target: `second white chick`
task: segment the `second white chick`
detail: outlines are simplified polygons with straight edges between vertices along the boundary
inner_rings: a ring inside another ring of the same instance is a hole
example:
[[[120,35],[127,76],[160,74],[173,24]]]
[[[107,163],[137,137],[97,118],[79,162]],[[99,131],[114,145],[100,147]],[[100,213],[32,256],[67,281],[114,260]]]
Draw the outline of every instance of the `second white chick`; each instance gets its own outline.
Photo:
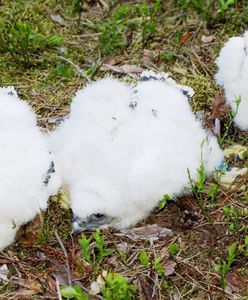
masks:
[[[197,179],[197,170],[202,162],[208,175],[223,161],[223,155],[215,137],[209,136],[200,123],[196,121],[183,91],[179,88],[161,80],[155,80],[154,75],[132,88],[112,79],[101,80],[81,90],[73,100],[70,117],[51,135],[51,146],[57,156],[56,163],[63,173],[64,183],[68,185],[70,193],[74,218],[73,223],[73,232],[79,232],[85,230],[92,230],[98,227],[126,228],[136,223],[148,215],[165,193],[173,197],[189,192],[189,184],[188,169],[192,179]]]
[[[248,31],[246,31],[244,35],[240,37],[233,37],[229,39],[221,50],[219,56],[216,61],[216,64],[218,68],[218,71],[215,77],[217,83],[224,88],[226,101],[230,105],[234,115],[236,114],[234,120],[237,126],[242,130],[248,130]],[[237,101],[241,101],[239,105],[238,105]]]
[[[37,127],[35,114],[26,102],[19,99],[16,92],[13,88],[0,88],[0,186],[0,250],[2,250],[14,241],[16,232],[21,225],[31,220],[42,209],[46,208],[49,196],[56,193],[60,185],[60,180],[55,171],[53,159],[46,142],[46,139]]]

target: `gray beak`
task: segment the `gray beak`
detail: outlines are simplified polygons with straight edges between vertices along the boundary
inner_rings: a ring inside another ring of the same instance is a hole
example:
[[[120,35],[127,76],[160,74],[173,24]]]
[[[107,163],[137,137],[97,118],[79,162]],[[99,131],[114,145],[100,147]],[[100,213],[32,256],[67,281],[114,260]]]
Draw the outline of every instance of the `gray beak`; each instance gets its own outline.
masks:
[[[77,217],[73,217],[72,228],[72,230],[73,234],[77,234],[79,233],[87,230],[87,225],[86,221],[84,221],[81,219]]]
[[[113,218],[107,216],[103,214],[93,214],[85,218],[81,218],[77,216],[74,216],[73,219],[72,226],[72,230],[73,234],[77,234],[82,232],[85,231],[93,231],[100,227],[108,227]]]

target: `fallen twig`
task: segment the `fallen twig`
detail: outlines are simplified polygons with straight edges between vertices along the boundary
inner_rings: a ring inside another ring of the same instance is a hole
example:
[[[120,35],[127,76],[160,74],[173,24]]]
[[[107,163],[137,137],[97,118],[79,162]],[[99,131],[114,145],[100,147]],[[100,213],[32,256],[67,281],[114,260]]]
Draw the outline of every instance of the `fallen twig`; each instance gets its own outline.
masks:
[[[56,278],[56,288],[58,296],[58,300],[62,300],[62,295],[61,295],[59,282]]]
[[[86,79],[88,83],[89,83],[93,82],[91,80],[81,68],[74,63],[68,59],[62,56],[55,56],[55,57],[60,59],[66,62],[72,66],[78,74],[80,74],[82,77]]]
[[[60,238],[56,230],[54,233],[54,234],[63,252],[66,259],[66,269],[68,278],[68,282],[70,286],[72,285],[72,281],[71,276],[70,267],[68,255],[63,243]]]

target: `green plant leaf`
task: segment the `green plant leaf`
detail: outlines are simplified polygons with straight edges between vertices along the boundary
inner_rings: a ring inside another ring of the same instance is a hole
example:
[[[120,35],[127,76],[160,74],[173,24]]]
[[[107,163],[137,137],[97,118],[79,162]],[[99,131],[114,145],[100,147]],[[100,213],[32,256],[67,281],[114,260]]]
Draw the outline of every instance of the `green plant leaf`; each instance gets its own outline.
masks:
[[[173,199],[167,194],[165,194],[161,200],[159,202],[159,209],[163,209],[167,204],[169,201],[173,201]]]
[[[173,257],[178,253],[179,249],[179,244],[177,243],[170,243],[168,247],[168,248],[170,255],[171,256]]]
[[[62,286],[60,290],[62,296],[68,299],[86,300],[90,299],[89,298],[87,294],[83,291],[82,290],[80,286],[76,285],[74,286]]]
[[[140,263],[141,261],[142,265],[146,267],[147,268],[148,268],[150,264],[148,256],[145,250],[142,250],[139,255]]]

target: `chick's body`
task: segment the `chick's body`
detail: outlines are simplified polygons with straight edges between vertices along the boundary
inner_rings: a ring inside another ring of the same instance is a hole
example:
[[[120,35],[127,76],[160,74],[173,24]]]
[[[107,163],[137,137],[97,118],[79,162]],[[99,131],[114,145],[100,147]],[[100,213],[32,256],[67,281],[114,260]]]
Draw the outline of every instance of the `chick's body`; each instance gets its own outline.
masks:
[[[189,186],[188,168],[193,179],[196,178],[197,169],[200,165],[202,151],[202,161],[209,175],[222,160],[223,156],[215,138],[211,136],[207,138],[207,134],[200,123],[196,121],[185,96],[180,89],[158,80],[153,80],[142,82],[135,87],[127,86],[113,79],[105,79],[95,83],[79,93],[73,101],[70,117],[51,136],[52,147],[58,157],[58,163],[65,174],[64,179],[70,191],[73,212],[79,219],[84,219],[93,214],[104,214],[112,217],[110,222],[106,225],[118,228],[128,227],[147,216],[165,194],[175,197],[186,191]]]
[[[125,154],[123,151],[117,152],[114,141],[120,129],[125,123],[131,113],[128,107],[132,91],[129,87],[112,78],[108,78],[96,82],[79,91],[74,98],[71,105],[71,111],[69,117],[58,129],[51,133],[50,140],[50,145],[56,156],[56,164],[60,173],[64,183],[68,186],[70,194],[73,212],[80,216],[89,214],[91,211],[109,210],[113,207],[113,214],[115,214],[115,202],[119,202],[119,210],[122,211],[122,202],[118,201],[124,170],[126,166],[123,159]]]
[[[248,30],[242,37],[233,37],[229,39],[221,50],[219,56],[216,61],[218,71],[215,77],[218,84],[224,88],[226,101],[230,105],[234,116],[235,114],[234,120],[237,126],[242,130],[248,130]],[[238,100],[240,103],[238,104]]]
[[[30,107],[23,101],[19,100],[15,91],[10,88],[0,88],[0,109],[1,113],[0,122],[0,149],[1,153],[0,160],[0,249],[2,249],[11,243],[19,226],[31,220],[40,210],[46,208],[47,201],[49,196],[57,191],[60,183],[58,178],[53,174],[49,174],[48,171],[52,161],[45,138],[36,126],[36,119],[34,114]]]

